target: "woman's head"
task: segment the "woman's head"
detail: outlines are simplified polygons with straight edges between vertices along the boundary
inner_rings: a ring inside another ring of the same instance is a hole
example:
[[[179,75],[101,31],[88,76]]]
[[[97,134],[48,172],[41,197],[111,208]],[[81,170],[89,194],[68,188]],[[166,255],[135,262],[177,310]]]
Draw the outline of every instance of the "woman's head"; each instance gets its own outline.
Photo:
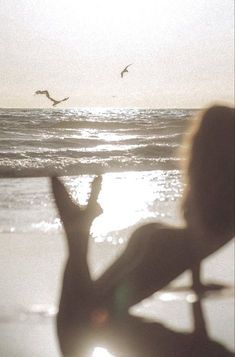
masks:
[[[234,162],[235,154],[234,149],[235,124],[234,109],[223,106],[212,106],[202,112],[195,122],[192,129],[190,137],[190,146],[188,155],[187,168],[188,185],[187,186],[183,206],[184,214],[187,221],[190,225],[191,216],[196,214],[198,223],[205,229],[216,235],[234,235],[234,181],[235,177],[234,170],[235,169]]]

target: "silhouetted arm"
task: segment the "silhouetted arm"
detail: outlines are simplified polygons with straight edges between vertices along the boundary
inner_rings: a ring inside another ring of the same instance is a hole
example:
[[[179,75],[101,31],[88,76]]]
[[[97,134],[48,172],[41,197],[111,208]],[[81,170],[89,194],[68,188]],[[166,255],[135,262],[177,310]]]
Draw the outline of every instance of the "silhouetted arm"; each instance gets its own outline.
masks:
[[[82,209],[79,205],[74,203],[67,191],[63,183],[56,177],[52,177],[52,187],[57,207],[65,230],[70,254],[75,254],[81,255],[81,249],[85,258],[87,254],[87,250],[88,238],[89,234],[91,225],[94,219],[102,213],[102,210],[100,206],[97,202],[97,198],[101,188],[101,183],[102,179],[98,176],[93,180],[91,187],[91,192],[86,209]],[[83,235],[83,239],[81,238]]]
[[[192,286],[195,291],[196,292],[202,291],[201,290],[202,286],[203,286],[201,282],[201,267],[200,262],[193,267],[191,271],[192,271]]]
[[[97,217],[102,211],[97,202],[97,198],[101,187],[101,178],[99,177],[95,178],[92,184],[90,197],[86,208],[82,209],[72,201],[64,185],[57,177],[52,177],[52,188],[57,206],[66,234],[68,249],[68,258],[65,267],[62,288],[62,292],[63,308],[68,309],[75,308],[79,301],[81,302],[81,297],[85,298],[85,299],[81,306],[86,306],[86,300],[93,291],[93,286],[87,261],[87,253],[90,227],[95,217]]]
[[[90,228],[93,221],[102,211],[97,202],[97,198],[101,187],[101,178],[97,177],[92,184],[90,197],[86,208],[82,209],[72,201],[64,185],[57,177],[53,177],[51,181],[56,204],[65,230],[68,247],[68,256],[64,270],[59,306],[57,317],[57,332],[61,350],[64,356],[72,356],[71,352],[77,344],[77,336],[84,326],[88,324],[93,309],[96,302],[94,298],[94,285],[90,275],[90,272],[87,261],[87,252]]]

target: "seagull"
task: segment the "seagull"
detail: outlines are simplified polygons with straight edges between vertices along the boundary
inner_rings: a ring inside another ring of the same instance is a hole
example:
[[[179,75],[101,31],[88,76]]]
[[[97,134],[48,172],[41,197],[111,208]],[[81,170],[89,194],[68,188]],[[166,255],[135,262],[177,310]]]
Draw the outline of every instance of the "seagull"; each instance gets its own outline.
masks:
[[[130,64],[128,65],[123,69],[121,73],[121,77],[123,78],[124,73],[127,73],[128,71],[128,69],[127,68],[133,64]]]
[[[55,106],[64,101],[68,100],[70,98],[68,97],[67,97],[61,100],[56,100],[52,98],[47,90],[38,90],[35,92],[35,96],[37,94],[45,94],[47,98],[53,102],[53,104],[51,105]]]

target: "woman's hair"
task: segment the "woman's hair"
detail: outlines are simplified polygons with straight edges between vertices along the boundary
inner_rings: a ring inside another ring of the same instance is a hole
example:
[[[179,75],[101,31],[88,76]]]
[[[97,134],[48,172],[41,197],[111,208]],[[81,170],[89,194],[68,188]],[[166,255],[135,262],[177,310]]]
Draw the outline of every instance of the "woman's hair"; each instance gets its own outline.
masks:
[[[234,182],[235,176],[234,171],[235,167],[234,162],[235,154],[234,150],[235,124],[234,109],[226,106],[212,106],[202,112],[194,121],[189,138],[189,146],[187,166],[186,167],[187,183],[183,205],[183,209],[186,220],[188,220],[190,215],[191,205],[193,205],[193,211],[197,214],[200,224],[209,231],[218,235],[234,234]]]

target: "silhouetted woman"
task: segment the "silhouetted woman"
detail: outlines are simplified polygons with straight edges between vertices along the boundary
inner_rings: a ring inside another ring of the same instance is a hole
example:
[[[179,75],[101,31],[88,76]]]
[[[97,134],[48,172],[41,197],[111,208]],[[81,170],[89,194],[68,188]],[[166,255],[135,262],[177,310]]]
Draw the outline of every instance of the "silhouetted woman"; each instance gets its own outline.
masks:
[[[150,223],[142,226],[133,233],[123,254],[95,281],[91,280],[87,259],[87,249],[90,226],[94,218],[103,212],[97,202],[102,178],[97,178],[93,181],[91,195],[86,209],[82,210],[72,202],[62,183],[56,178],[52,179],[54,195],[66,233],[69,252],[67,263],[65,269],[57,323],[58,335],[62,352],[66,356],[75,356],[74,350],[82,351],[81,345],[89,344],[87,336],[101,335],[105,333],[106,338],[113,325],[117,326],[130,317],[128,313],[129,308],[168,284],[187,269],[191,269],[193,273],[193,286],[197,291],[203,289],[200,279],[200,262],[206,257],[220,248],[234,237],[234,109],[223,106],[213,106],[200,114],[193,122],[193,127],[188,136],[188,157],[185,170],[187,179],[182,208],[185,220],[185,226],[178,228],[156,223]],[[147,353],[146,356],[155,356],[155,354]],[[78,356],[86,356],[81,351]]]

